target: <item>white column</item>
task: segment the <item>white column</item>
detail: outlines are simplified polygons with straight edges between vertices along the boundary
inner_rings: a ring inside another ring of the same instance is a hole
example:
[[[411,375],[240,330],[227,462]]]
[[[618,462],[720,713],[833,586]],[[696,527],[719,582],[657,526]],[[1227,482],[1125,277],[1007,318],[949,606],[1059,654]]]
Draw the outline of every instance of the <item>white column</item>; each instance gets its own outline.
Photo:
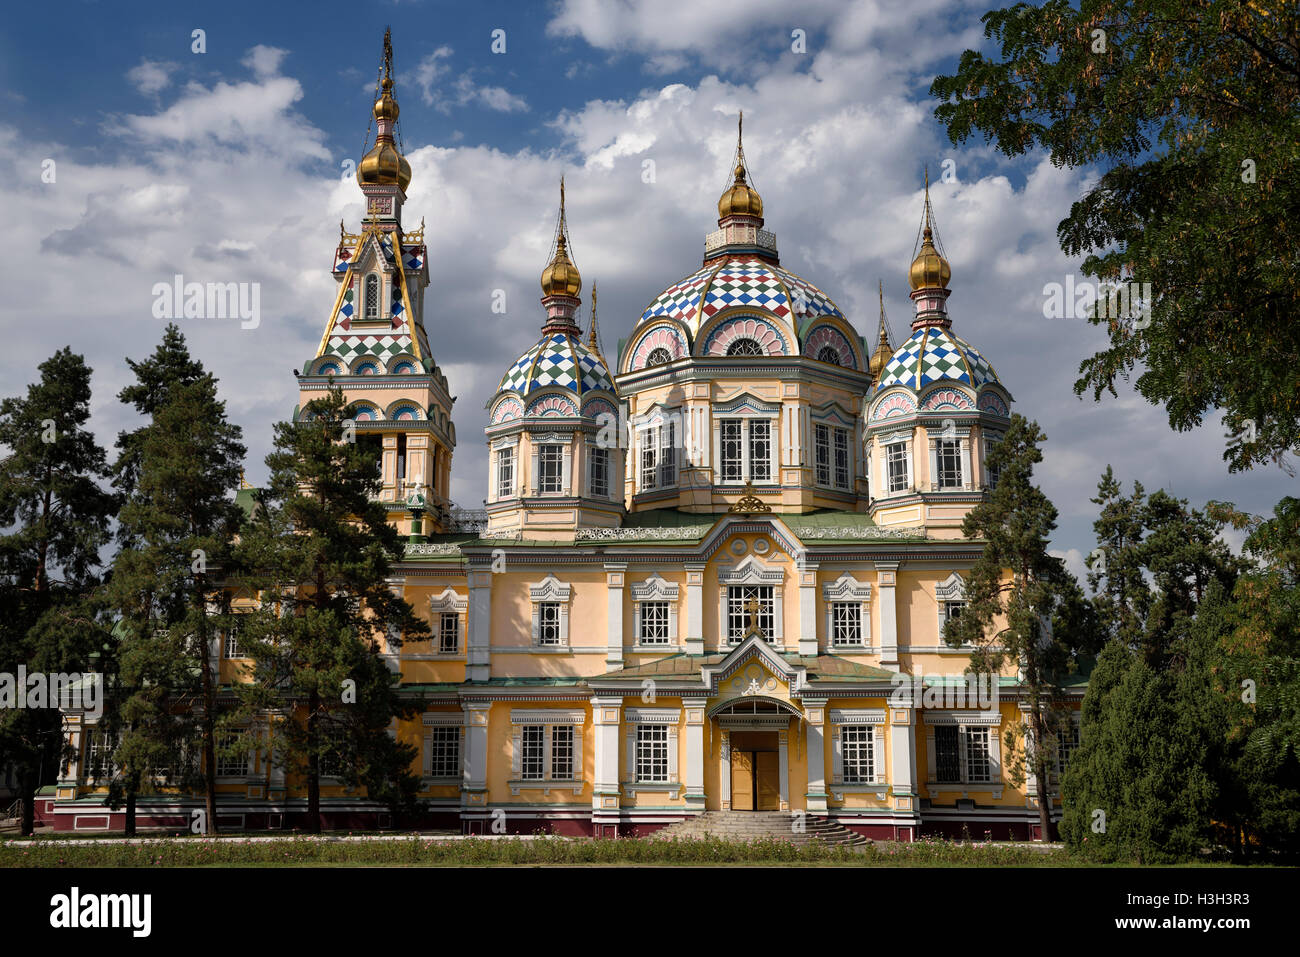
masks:
[[[889,710],[890,720],[889,774],[892,806],[895,812],[916,813],[918,802],[916,768],[916,710],[912,707],[899,707],[892,704]]]
[[[686,653],[690,655],[702,655],[704,651],[703,622],[703,586],[705,565],[701,563],[684,564],[687,575],[687,616],[686,633],[684,642]]]
[[[816,656],[818,652],[816,617],[816,585],[818,564],[804,564],[798,568],[799,582],[799,618],[798,653],[803,656]]]
[[[878,562],[874,565],[878,573],[877,585],[879,597],[881,666],[898,668],[898,639],[896,597],[896,574],[899,563],[882,563]]]
[[[619,736],[622,699],[618,697],[592,698],[593,752],[592,821],[596,836],[616,836],[619,819],[620,798],[619,783]]]
[[[683,700],[686,722],[685,739],[687,764],[685,782],[686,786],[685,799],[688,809],[705,811],[704,769],[704,734],[706,701],[702,698],[688,698]]]
[[[480,819],[485,810],[488,796],[487,783],[489,743],[489,716],[491,702],[477,701],[463,704],[462,708],[465,715],[465,748],[462,789],[462,818],[466,816],[466,811],[478,811],[474,816]]]
[[[827,806],[824,737],[825,707],[826,699],[805,700],[805,724],[807,767],[807,785],[806,800],[808,813],[825,813]]]
[[[786,811],[790,809],[788,750],[788,731],[778,731],[779,751],[779,810]]]
[[[492,573],[487,570],[473,570],[468,574],[469,594],[469,631],[467,647],[467,660],[466,679],[473,681],[487,681],[490,675],[491,599]]]
[[[623,630],[623,603],[626,563],[605,563],[607,583],[607,664],[615,669],[623,666],[624,635]]]

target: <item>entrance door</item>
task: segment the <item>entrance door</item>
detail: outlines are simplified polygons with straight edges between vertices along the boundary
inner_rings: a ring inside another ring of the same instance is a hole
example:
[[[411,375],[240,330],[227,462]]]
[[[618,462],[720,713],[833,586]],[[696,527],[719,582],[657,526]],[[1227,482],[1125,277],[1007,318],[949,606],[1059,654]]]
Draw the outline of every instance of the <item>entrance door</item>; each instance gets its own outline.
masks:
[[[754,752],[738,751],[733,748],[731,755],[731,779],[732,785],[731,806],[733,810],[751,811],[755,809],[754,790]]]
[[[737,732],[731,734],[731,806],[732,810],[763,811],[780,809],[780,777],[778,744],[775,732]]]

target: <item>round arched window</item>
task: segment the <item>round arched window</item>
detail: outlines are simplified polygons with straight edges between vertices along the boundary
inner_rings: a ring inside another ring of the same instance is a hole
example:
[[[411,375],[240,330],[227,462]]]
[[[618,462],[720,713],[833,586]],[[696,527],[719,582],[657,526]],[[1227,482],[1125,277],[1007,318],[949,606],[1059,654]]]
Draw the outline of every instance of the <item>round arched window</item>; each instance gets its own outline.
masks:
[[[372,376],[377,374],[378,370],[377,365],[371,362],[366,362],[358,366],[355,371],[355,374],[365,376]]]
[[[816,357],[818,361],[836,365],[841,365],[840,355],[836,349],[831,346],[823,346],[819,351]]]
[[[413,374],[415,370],[412,363],[403,361],[397,364],[393,368],[393,373],[406,375]]]
[[[651,366],[666,364],[672,361],[671,353],[665,347],[657,347],[650,352],[647,358],[646,365]]]
[[[756,356],[765,355],[764,351],[758,342],[751,338],[740,338],[732,342],[727,351],[727,356]]]

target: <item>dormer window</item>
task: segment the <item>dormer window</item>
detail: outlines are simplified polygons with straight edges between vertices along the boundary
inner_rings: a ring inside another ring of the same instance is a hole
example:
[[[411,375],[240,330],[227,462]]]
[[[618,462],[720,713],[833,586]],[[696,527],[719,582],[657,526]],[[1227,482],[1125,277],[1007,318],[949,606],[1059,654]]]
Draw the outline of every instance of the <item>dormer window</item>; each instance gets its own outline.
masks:
[[[380,298],[380,280],[378,274],[371,274],[365,277],[364,286],[364,310],[363,315],[365,320],[378,320],[380,316],[379,306]]]

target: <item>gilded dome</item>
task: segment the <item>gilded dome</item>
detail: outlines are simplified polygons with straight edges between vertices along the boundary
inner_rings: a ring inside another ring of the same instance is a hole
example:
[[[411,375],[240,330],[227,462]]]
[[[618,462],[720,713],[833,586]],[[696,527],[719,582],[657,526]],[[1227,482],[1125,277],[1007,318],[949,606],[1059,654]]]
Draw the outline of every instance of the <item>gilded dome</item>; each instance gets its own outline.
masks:
[[[544,296],[560,295],[572,297],[577,297],[581,291],[582,285],[580,272],[568,256],[565,236],[561,233],[557,240],[555,255],[541,275],[541,285]]]
[[[924,229],[922,246],[909,271],[909,284],[913,290],[938,287],[947,288],[951,275],[951,269],[948,262],[937,250],[933,241],[933,232],[928,224]]]
[[[735,168],[733,185],[723,193],[718,202],[719,219],[724,219],[733,215],[747,215],[761,218],[763,214],[763,205],[761,197],[747,182],[744,164],[739,162]]]
[[[383,138],[378,141],[362,160],[358,167],[357,174],[358,183],[363,185],[382,184],[396,184],[405,192],[411,180],[411,168],[409,162],[396,148],[391,138]]]

